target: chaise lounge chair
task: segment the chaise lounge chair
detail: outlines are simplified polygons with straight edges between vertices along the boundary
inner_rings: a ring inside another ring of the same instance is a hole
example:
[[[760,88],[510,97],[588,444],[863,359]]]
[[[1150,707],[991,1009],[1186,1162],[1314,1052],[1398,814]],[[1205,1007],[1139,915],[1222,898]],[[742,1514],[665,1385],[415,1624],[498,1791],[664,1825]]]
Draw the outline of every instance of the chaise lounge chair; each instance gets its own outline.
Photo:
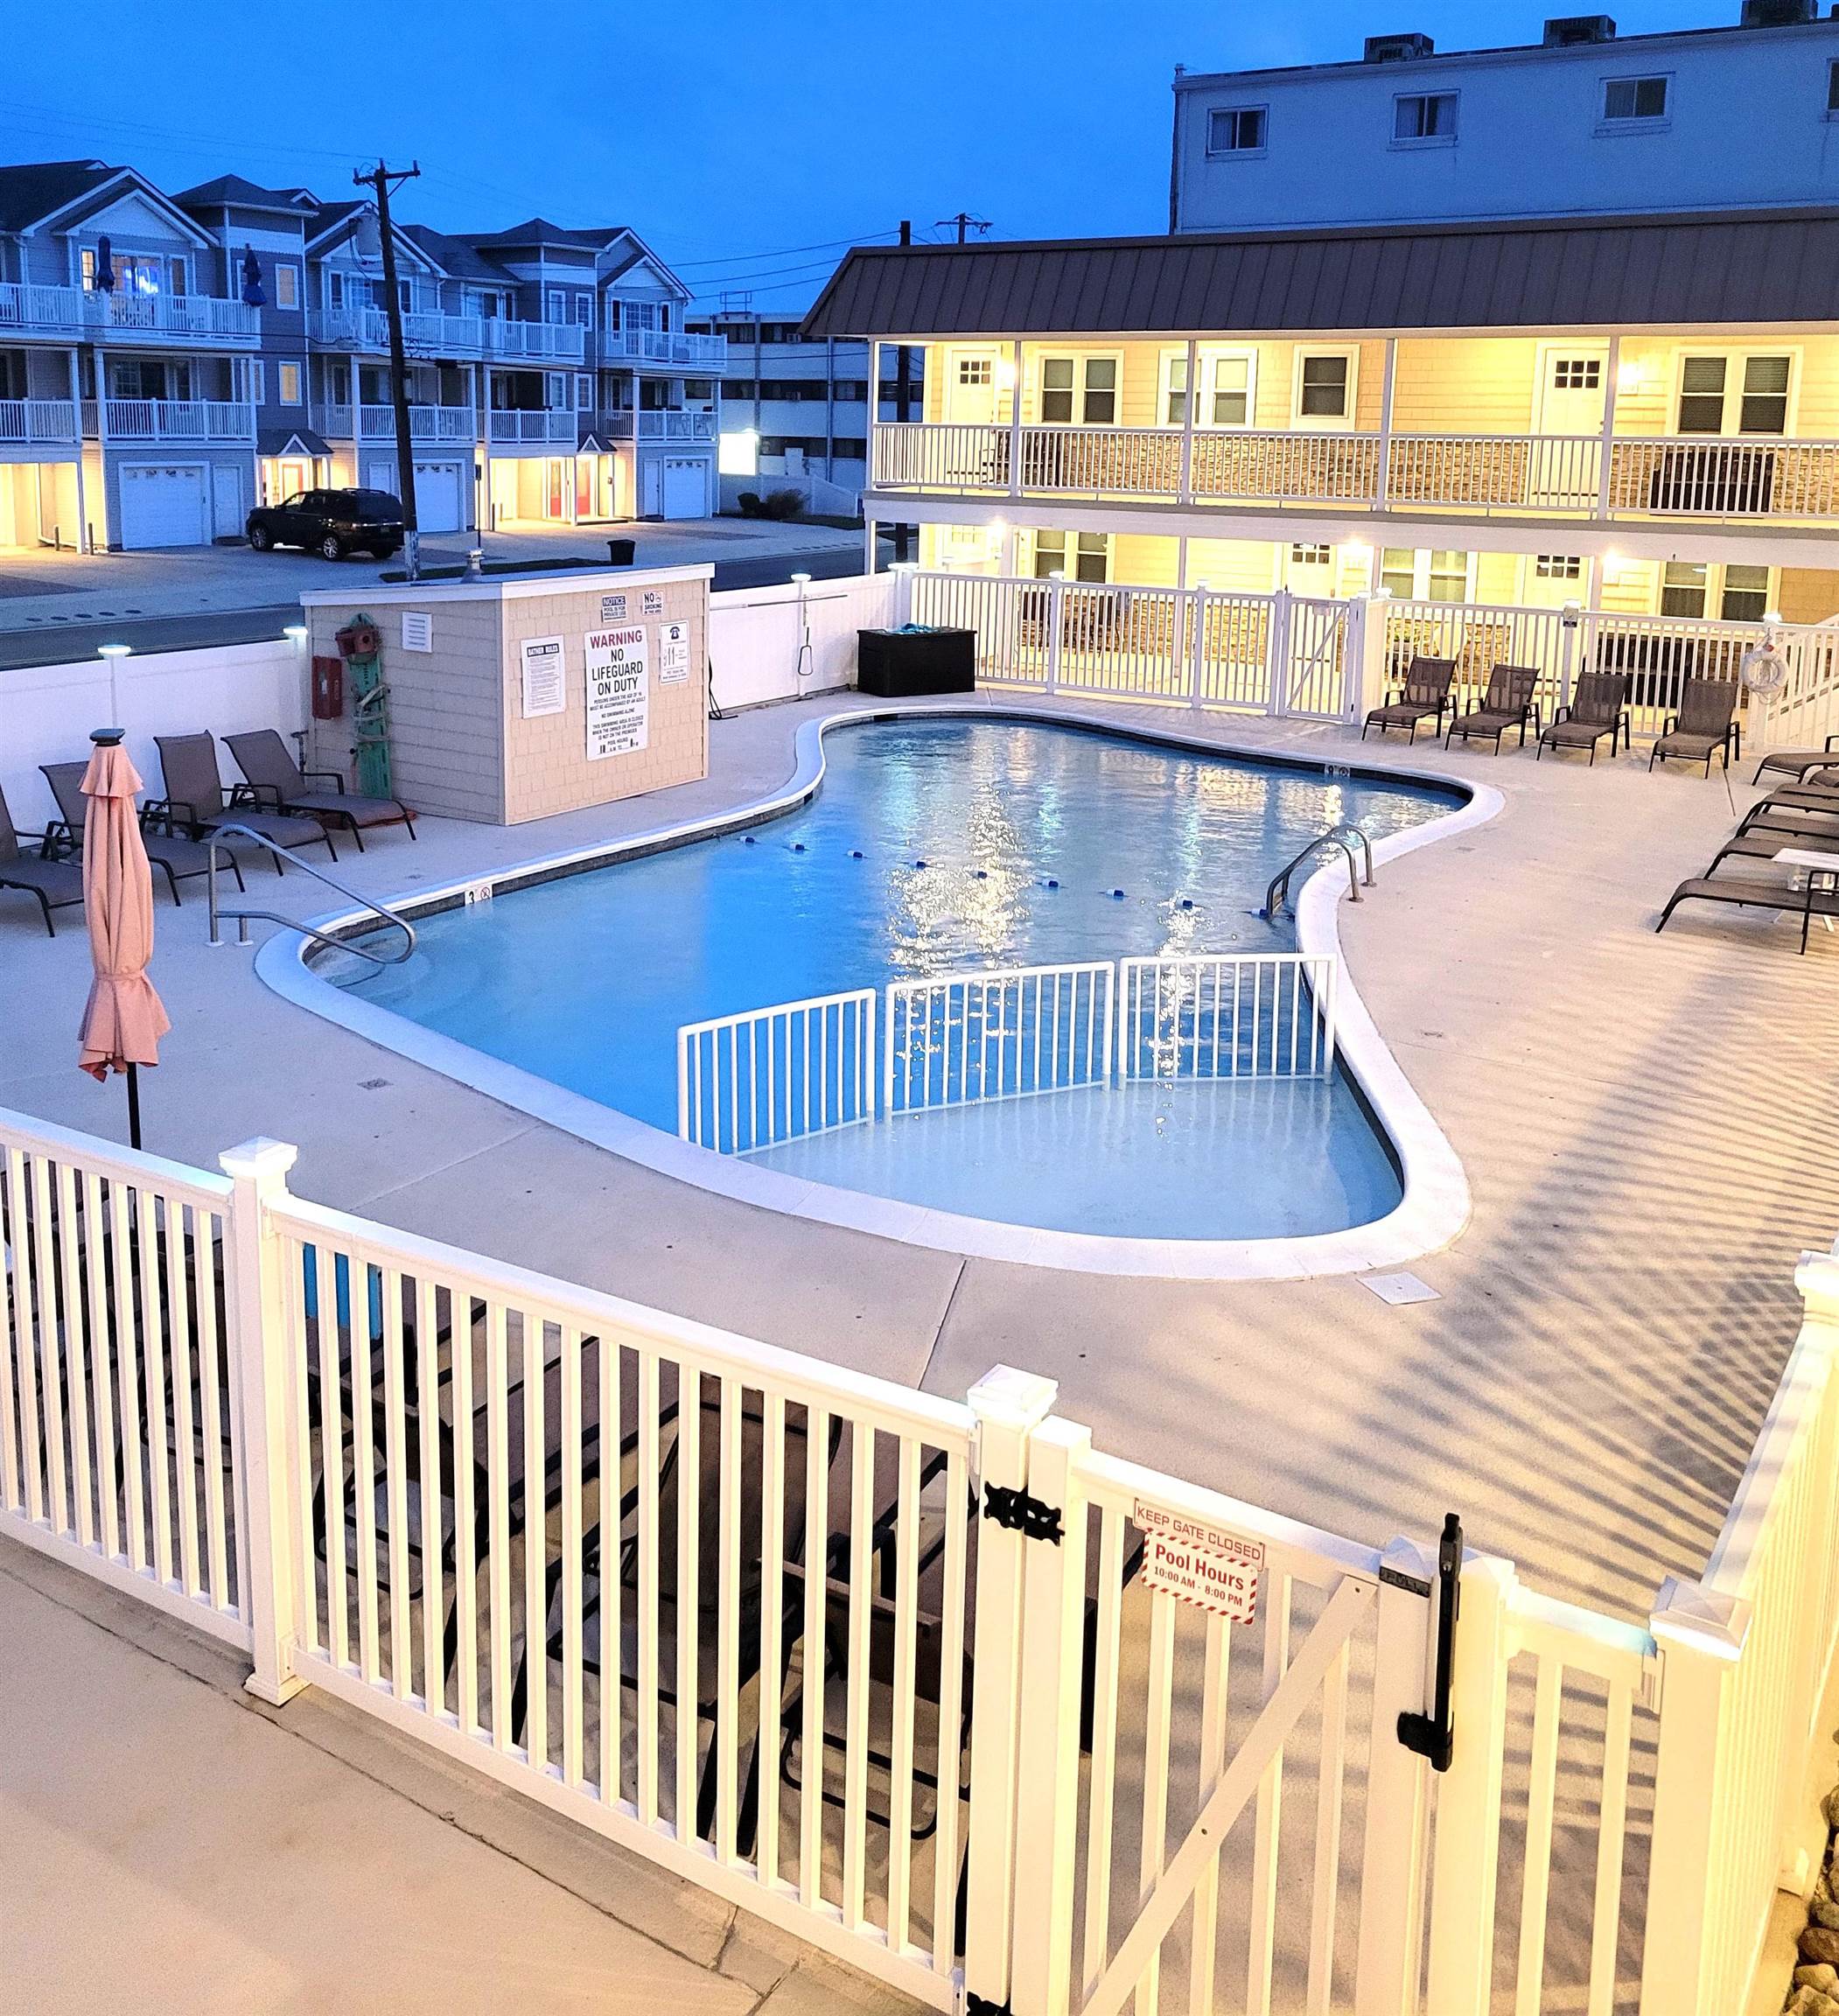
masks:
[[[61,850],[73,856],[81,851],[87,805],[80,784],[88,765],[83,760],[40,766],[58,807],[59,820],[46,833]],[[143,843],[150,864],[165,873],[175,906],[180,905],[178,882],[204,876],[208,873],[208,850],[203,844],[172,833],[169,820],[162,831],[143,819]],[[241,889],[243,886],[241,870],[233,858],[228,864]]]
[[[1764,774],[1772,771],[1781,772],[1804,782],[1809,774],[1831,766],[1839,767],[1839,732],[1827,737],[1822,749],[1796,748],[1773,751],[1763,756],[1752,783],[1759,783]]]
[[[1839,919],[1839,878],[1808,875],[1805,887],[1796,891],[1785,873],[1773,879],[1708,876],[1682,881],[1669,898],[1654,928],[1662,932],[1681,902],[1700,900],[1741,907],[1760,907],[1791,913],[1798,910],[1801,914],[1801,953],[1806,953],[1811,920],[1815,915]]]
[[[1450,705],[1450,689],[1456,668],[1456,661],[1420,656],[1414,657],[1402,684],[1387,704],[1369,710],[1362,725],[1362,740],[1371,726],[1407,728],[1414,743],[1417,726],[1433,716],[1439,732]]]
[[[1650,768],[1670,759],[1703,762],[1708,779],[1712,755],[1721,752],[1727,770],[1734,751],[1740,759],[1740,728],[1733,717],[1740,690],[1737,682],[1689,676],[1684,682],[1679,713],[1668,717],[1661,735],[1656,739],[1650,754]]]
[[[208,732],[157,738],[167,796],[146,808],[156,816],[163,816],[193,839],[206,840],[220,825],[239,822],[277,845],[292,849],[323,843],[334,861],[338,857],[330,835],[318,818],[305,815],[283,814],[262,809],[252,787],[245,783],[227,790],[222,784],[213,736]],[[285,872],[279,857],[271,857],[278,874]]]
[[[80,870],[70,860],[50,858],[44,850],[48,843],[45,835],[21,832],[14,827],[3,795],[0,794],[0,889],[10,888],[31,894],[38,901],[48,935],[56,936],[52,914],[55,908],[80,906],[84,899]],[[21,839],[38,840],[41,850],[34,856],[20,847]]]
[[[226,736],[226,741],[259,802],[269,811],[305,814],[348,832],[363,851],[362,829],[402,823],[415,838],[415,815],[398,800],[347,794],[342,777],[336,771],[304,771],[289,752],[281,733],[272,729]],[[332,787],[330,790],[315,790],[311,780],[324,780]]]
[[[1540,724],[1540,711],[1534,697],[1541,674],[1538,668],[1496,664],[1491,672],[1485,698],[1478,705],[1451,718],[1445,737],[1445,747],[1458,735],[1465,738],[1492,738],[1498,755],[1503,733],[1517,726],[1521,747],[1524,746],[1529,718],[1537,732]]]
[[[1625,674],[1587,674],[1577,680],[1571,705],[1559,707],[1551,724],[1539,736],[1537,756],[1542,760],[1544,748],[1588,748],[1592,767],[1598,742],[1606,736],[1612,740],[1612,757],[1622,747],[1632,746],[1626,703],[1629,681]]]

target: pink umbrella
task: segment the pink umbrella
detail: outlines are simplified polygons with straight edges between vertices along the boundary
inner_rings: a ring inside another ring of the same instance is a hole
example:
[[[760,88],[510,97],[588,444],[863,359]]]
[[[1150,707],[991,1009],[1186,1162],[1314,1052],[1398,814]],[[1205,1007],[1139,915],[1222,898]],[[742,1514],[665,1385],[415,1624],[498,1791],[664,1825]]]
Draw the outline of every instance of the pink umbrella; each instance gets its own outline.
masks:
[[[101,1082],[111,1069],[128,1074],[130,1140],[140,1147],[137,1067],[158,1064],[158,1038],[171,1027],[168,1016],[145,971],[154,944],[150,873],[136,812],[136,796],[143,782],[121,745],[121,730],[94,732],[94,751],[80,787],[87,798],[82,859],[85,906],[94,974],[81,1026],[80,1067]]]

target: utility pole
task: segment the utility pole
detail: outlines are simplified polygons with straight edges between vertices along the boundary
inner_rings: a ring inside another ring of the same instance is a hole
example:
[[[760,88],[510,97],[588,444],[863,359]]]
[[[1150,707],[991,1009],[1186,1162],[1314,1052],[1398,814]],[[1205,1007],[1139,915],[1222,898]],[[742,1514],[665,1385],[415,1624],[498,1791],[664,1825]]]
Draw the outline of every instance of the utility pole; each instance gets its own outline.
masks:
[[[938,228],[955,227],[956,242],[961,246],[967,242],[967,234],[969,230],[975,230],[980,237],[986,234],[991,228],[990,221],[978,217],[966,211],[961,210],[952,217],[936,220]]]
[[[374,170],[354,172],[353,184],[373,189],[378,213],[387,326],[388,333],[391,396],[395,435],[398,491],[403,515],[405,569],[410,581],[419,578],[419,538],[415,497],[413,444],[411,440],[405,357],[389,204],[392,186],[419,177],[418,161],[407,171],[389,171],[381,157]],[[354,430],[361,430],[361,402],[354,400]]]

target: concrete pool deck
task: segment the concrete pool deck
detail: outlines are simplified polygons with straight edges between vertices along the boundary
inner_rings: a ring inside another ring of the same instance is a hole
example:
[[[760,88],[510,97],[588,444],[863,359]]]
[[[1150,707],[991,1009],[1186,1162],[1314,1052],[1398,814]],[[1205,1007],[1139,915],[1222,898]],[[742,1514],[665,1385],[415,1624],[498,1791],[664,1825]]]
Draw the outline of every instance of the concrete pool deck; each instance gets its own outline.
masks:
[[[159,908],[156,974],[175,1026],[143,1089],[148,1146],[199,1165],[255,1133],[298,1143],[297,1193],[775,1342],[955,1396],[998,1361],[1057,1376],[1064,1414],[1090,1423],[1101,1446],[1366,1540],[1434,1533],[1446,1507],[1548,1592],[1641,1617],[1662,1575],[1701,1566],[1794,1332],[1794,1260],[1839,1228],[1839,1182],[1821,1125],[1839,1074],[1825,1022],[1839,944],[1822,934],[1806,960],[1767,913],[1683,915],[1659,939],[1651,925],[1675,880],[1701,868],[1733,821],[1722,780],[1646,772],[1644,756],[1605,765],[1367,744],[1340,727],[1116,708],[1105,718],[1235,745],[1485,780],[1506,794],[1498,818],[1385,867],[1370,900],[1340,914],[1346,961],[1382,1034],[1463,1158],[1474,1196],[1472,1222],[1453,1244],[1415,1264],[1440,1299],[1391,1308],[1357,1279],[1209,1284],[1079,1275],[927,1251],[716,1198],[591,1147],[290,1005],[255,978],[247,951],[207,947],[202,896]],[[709,780],[670,792],[509,831],[425,821],[418,844],[383,835],[339,869],[358,888],[388,896],[724,808],[784,783],[800,722],[857,700],[847,694],[715,724]],[[97,1088],[73,1070],[73,1033],[87,982],[87,946],[73,913],[49,942],[23,901],[0,898],[0,1103],[122,1139],[122,1088]],[[301,916],[329,907],[322,886],[255,873],[260,900]]]

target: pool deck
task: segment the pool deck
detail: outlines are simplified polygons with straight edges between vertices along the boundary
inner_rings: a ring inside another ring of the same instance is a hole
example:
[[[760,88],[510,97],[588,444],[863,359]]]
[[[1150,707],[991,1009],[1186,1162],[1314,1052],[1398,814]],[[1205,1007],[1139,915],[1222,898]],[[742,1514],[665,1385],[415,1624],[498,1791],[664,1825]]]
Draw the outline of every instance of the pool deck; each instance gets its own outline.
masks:
[[[1651,927],[1675,881],[1700,871],[1734,821],[1724,781],[1679,769],[1649,776],[1643,754],[1606,765],[1368,743],[1339,727],[1112,707],[1104,718],[1257,748],[1486,780],[1506,795],[1494,820],[1385,866],[1369,900],[1339,914],[1349,970],[1388,1044],[1466,1166],[1473,1216],[1455,1242],[1413,1264],[1439,1298],[1390,1307],[1353,1277],[1237,1284],[1066,1274],[909,1247],[716,1197],[612,1157],[287,1004],[253,976],[248,950],[208,948],[201,889],[159,910],[156,976],[175,1025],[143,1093],[148,1146],[209,1167],[220,1150],[262,1133],[299,1144],[298,1194],[870,1371],[956,1396],[997,1362],[1057,1377],[1063,1414],[1089,1423],[1101,1446],[1369,1542],[1434,1535],[1445,1508],[1545,1592],[1643,1618],[1661,1577],[1701,1567],[1794,1337],[1795,1258],[1839,1229],[1839,1166],[1827,1138],[1839,1087],[1832,1023],[1839,939],[1821,931],[1801,959],[1794,928],[1766,913],[1687,912],[1658,939]],[[383,834],[339,870],[361,889],[388,896],[745,802],[785,782],[798,726],[848,696],[755,711],[714,725],[709,780],[650,798],[507,831],[427,820],[418,844]],[[0,1104],[124,1139],[122,1087],[98,1088],[73,1069],[74,1029],[88,980],[87,941],[73,912],[48,942],[21,900],[0,897]],[[250,887],[295,915],[328,908],[324,889],[256,873]]]

